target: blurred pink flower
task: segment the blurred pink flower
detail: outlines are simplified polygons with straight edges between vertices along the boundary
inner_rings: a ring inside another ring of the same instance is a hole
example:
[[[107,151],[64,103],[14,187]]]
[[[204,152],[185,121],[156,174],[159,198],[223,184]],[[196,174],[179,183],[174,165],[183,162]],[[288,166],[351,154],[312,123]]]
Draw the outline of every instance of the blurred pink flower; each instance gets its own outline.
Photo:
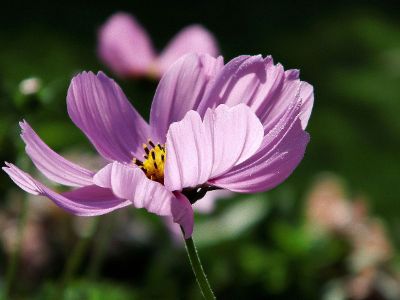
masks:
[[[307,219],[309,223],[310,227],[313,231],[327,231],[342,232],[348,228],[353,222],[353,209],[351,203],[347,200],[341,183],[338,178],[331,176],[326,176],[319,179],[314,185],[307,198],[308,198],[306,209]]]
[[[0,213],[0,226],[1,230],[0,235],[1,246],[3,251],[10,256],[14,253],[18,254],[24,269],[22,277],[27,278],[32,281],[34,276],[35,279],[39,277],[45,266],[51,259],[51,253],[46,234],[46,227],[43,217],[42,211],[34,204],[30,201],[29,209],[38,214],[28,214],[25,220],[26,224],[21,232],[21,224],[16,215],[22,210],[21,204],[23,200],[20,194],[11,193],[9,201],[13,201],[11,206],[3,207]]]
[[[342,182],[337,178],[333,176],[326,176],[319,179],[313,187],[308,197],[306,209],[307,219],[310,230],[314,233],[323,234],[328,234],[335,233],[337,237],[344,239],[348,243],[351,248],[347,261],[349,265],[350,274],[344,279],[344,289],[349,299],[369,299],[375,293],[385,295],[388,285],[380,285],[379,282],[388,281],[393,281],[395,287],[392,293],[396,295],[393,299],[397,299],[400,294],[398,280],[387,274],[386,267],[392,258],[394,252],[388,236],[382,223],[377,219],[370,216],[368,212],[366,200],[361,198],[356,199],[356,201],[350,201],[345,192]]]
[[[334,232],[340,234],[349,241],[353,249],[351,257],[351,261],[355,270],[360,270],[371,266],[375,266],[390,259],[392,254],[392,249],[384,228],[382,224],[370,216],[369,217],[366,201],[360,198],[355,201],[349,201],[345,193],[342,183],[338,178],[331,176],[326,176],[318,181],[314,186],[308,197],[307,208],[307,215],[309,224],[312,229],[317,231],[322,229],[328,232]]]
[[[144,76],[161,77],[170,66],[180,57],[188,53],[200,53],[208,54],[215,57],[220,53],[216,41],[212,34],[200,25],[192,25],[185,28],[176,35],[158,56],[151,42],[149,35],[133,16],[122,12],[112,15],[100,29],[98,33],[98,54],[105,64],[116,74],[122,77],[131,77]]]
[[[158,215],[170,217],[184,229],[186,239],[191,236],[193,229],[193,210],[191,205],[202,198],[209,190],[222,189],[244,193],[253,193],[271,189],[285,180],[301,161],[310,137],[305,130],[313,104],[313,87],[307,83],[300,81],[298,70],[285,71],[280,64],[275,65],[271,57],[251,56],[239,56],[224,65],[222,57],[214,58],[208,55],[189,54],[178,60],[161,79],[153,100],[148,124],[132,106],[118,85],[103,73],[96,74],[84,72],[73,78],[67,95],[67,109],[72,120],[86,135],[98,152],[109,163],[97,172],[93,172],[63,158],[48,147],[25,121],[20,123],[27,153],[37,168],[46,176],[57,183],[77,188],[62,194],[57,193],[8,162],[3,169],[17,185],[29,193],[48,197],[59,206],[76,215],[89,216],[104,214],[130,204]],[[143,162],[137,158],[145,156]]]

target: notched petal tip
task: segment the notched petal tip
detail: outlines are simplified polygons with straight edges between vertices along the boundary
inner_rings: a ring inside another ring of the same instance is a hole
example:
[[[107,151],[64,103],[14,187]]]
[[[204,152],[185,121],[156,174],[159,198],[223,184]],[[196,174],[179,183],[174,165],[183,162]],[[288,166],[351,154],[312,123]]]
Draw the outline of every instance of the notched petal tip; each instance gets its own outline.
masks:
[[[4,162],[4,166],[2,166],[2,170],[8,174],[8,172],[11,168],[12,164],[6,161]]]
[[[19,124],[20,127],[23,133],[24,129],[25,131],[28,125],[27,121],[24,119],[22,119],[19,123]]]
[[[130,202],[119,199],[114,196],[110,190],[101,188],[93,185],[81,187],[62,194],[57,193],[32,177],[31,175],[23,171],[11,163],[6,163],[7,167],[3,167],[3,169],[18,186],[25,191],[31,194],[39,196],[44,196],[50,199],[57,205],[68,212],[80,216],[92,216],[104,214],[131,204]]]
[[[73,85],[79,84],[83,84],[87,83],[92,80],[98,80],[106,84],[109,82],[115,83],[115,80],[107,75],[104,71],[100,70],[96,72],[84,70],[74,75],[71,81],[70,87]]]
[[[90,78],[91,77],[97,77],[95,73],[94,72],[89,70],[89,71],[84,70],[84,71],[79,72],[74,75],[71,81],[71,85],[72,84],[79,80],[86,80]]]
[[[300,70],[298,69],[291,69],[286,71],[285,72],[286,78],[289,80],[294,80],[299,79],[300,75]]]
[[[37,195],[41,194],[41,189],[35,182],[29,174],[24,172],[17,167],[13,164],[11,163],[5,162],[6,167],[2,167],[3,171],[6,172],[13,182],[23,190],[26,192],[31,193],[29,194]]]
[[[264,60],[264,61],[266,64],[271,63],[273,64],[273,57],[270,55],[269,55],[265,57]]]
[[[103,78],[110,79],[111,81],[115,81],[114,80],[106,75],[104,71],[100,70],[99,70],[96,75],[98,78]]]

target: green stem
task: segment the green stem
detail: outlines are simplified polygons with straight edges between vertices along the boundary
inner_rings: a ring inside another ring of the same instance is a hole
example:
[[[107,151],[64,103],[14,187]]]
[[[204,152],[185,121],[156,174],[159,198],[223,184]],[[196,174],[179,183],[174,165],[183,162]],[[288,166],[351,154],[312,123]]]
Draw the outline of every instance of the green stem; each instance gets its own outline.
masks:
[[[216,298],[212,290],[202,266],[197,250],[195,246],[192,237],[185,239],[185,244],[187,252],[192,268],[194,274],[204,299],[209,300],[215,300]],[[183,229],[182,232],[183,234]]]

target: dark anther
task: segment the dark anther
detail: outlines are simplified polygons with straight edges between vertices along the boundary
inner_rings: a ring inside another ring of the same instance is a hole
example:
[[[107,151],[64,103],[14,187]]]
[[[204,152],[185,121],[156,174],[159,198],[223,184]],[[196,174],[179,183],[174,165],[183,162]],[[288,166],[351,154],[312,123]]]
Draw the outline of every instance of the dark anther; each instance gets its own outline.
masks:
[[[149,148],[148,150],[147,146],[145,146],[143,147],[145,152],[147,153],[145,154],[149,154]]]
[[[150,140],[147,142],[151,145],[149,146],[152,146],[153,149],[155,146],[155,144]]]
[[[164,154],[161,154],[161,159],[164,163],[165,156],[164,158]]]
[[[154,161],[155,159],[155,152],[153,151],[152,150],[151,155],[153,159]]]
[[[135,159],[134,163],[139,166],[142,166],[143,164],[143,162],[137,159]]]
[[[154,162],[154,166],[157,170],[158,168],[158,167],[156,163],[157,162]]]

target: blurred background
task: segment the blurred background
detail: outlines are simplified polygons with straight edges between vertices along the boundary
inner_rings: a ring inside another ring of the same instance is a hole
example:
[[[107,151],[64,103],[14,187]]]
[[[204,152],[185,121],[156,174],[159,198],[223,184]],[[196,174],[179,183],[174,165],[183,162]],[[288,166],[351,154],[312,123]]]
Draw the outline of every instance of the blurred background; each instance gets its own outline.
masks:
[[[400,8],[397,1],[247,1],[243,2],[173,1],[71,1],[60,3],[49,1],[15,1],[3,4],[0,14],[0,161],[10,161],[27,170],[36,172],[25,154],[17,123],[24,117],[51,147],[76,162],[82,161],[94,167],[100,163],[89,143],[68,117],[65,104],[66,90],[73,75],[82,70],[103,70],[113,77],[112,72],[100,62],[96,53],[96,31],[116,11],[125,11],[134,15],[148,31],[157,48],[161,50],[174,34],[186,25],[199,22],[215,35],[226,61],[240,54],[270,54],[287,69],[300,68],[301,78],[315,86],[315,103],[308,129],[312,137],[304,159],[289,179],[277,188],[264,194],[227,196],[216,203],[214,210],[196,216],[194,237],[211,283],[220,299],[400,299],[400,198],[399,170],[400,162]],[[0,177],[0,288],[3,299],[201,299],[180,238],[174,235],[160,218],[132,208],[95,218],[79,218],[68,215],[45,199],[30,197],[15,186],[3,172]],[[147,118],[157,81],[148,79],[126,80],[116,79],[143,116]]]

